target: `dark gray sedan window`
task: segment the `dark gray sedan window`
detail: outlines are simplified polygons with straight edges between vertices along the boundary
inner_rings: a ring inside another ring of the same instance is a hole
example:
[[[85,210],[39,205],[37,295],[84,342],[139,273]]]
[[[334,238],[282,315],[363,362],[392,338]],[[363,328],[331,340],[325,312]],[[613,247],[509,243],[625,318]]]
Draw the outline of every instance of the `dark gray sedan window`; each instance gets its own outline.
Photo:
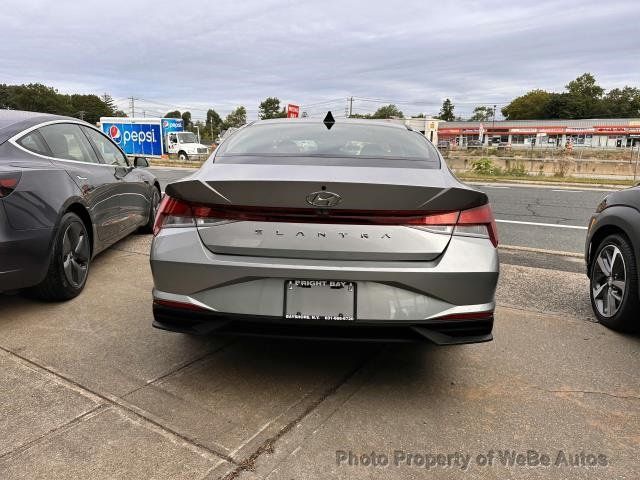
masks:
[[[93,128],[85,127],[83,126],[82,128],[95,147],[97,151],[102,158],[103,162],[110,165],[125,167],[129,165],[125,156],[116,145],[111,142],[107,137]]]
[[[17,143],[28,150],[43,155],[52,155],[48,147],[44,140],[37,130],[29,133],[18,140]]]
[[[362,159],[384,160],[389,164],[394,160],[411,160],[423,163],[439,165],[439,157],[434,147],[420,134],[406,129],[371,124],[336,123],[331,129],[327,129],[323,123],[299,122],[292,121],[286,123],[255,125],[247,127],[237,132],[220,146],[216,156],[226,157],[231,156],[307,157],[336,157],[355,160]],[[224,162],[233,162],[230,158]]]
[[[58,123],[41,127],[38,130],[44,138],[52,154],[55,158],[85,162],[90,163],[98,163],[98,160],[89,142],[77,124],[65,123]]]

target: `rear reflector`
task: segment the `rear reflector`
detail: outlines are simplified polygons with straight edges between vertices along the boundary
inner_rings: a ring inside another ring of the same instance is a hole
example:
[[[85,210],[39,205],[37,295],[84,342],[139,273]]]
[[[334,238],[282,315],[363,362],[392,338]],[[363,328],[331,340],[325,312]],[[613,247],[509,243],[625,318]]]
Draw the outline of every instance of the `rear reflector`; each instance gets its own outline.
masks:
[[[154,232],[156,236],[163,227],[184,227],[204,224],[214,221],[242,221],[273,222],[370,225],[398,225],[436,227],[448,226],[460,229],[457,233],[464,236],[473,236],[489,238],[495,247],[497,244],[497,234],[495,222],[490,206],[486,205],[468,210],[443,212],[397,211],[334,210],[326,209],[286,208],[270,208],[191,204],[166,195],[160,204],[154,226]]]
[[[462,313],[446,315],[438,317],[432,318],[432,320],[484,320],[493,319],[494,313],[493,309],[490,311],[479,312],[467,313]]]
[[[197,311],[207,311],[206,309],[194,304],[183,302],[175,301],[160,299],[154,299],[153,302],[156,305],[164,307],[184,310]]]
[[[18,184],[20,180],[21,176],[21,172],[12,172],[10,173],[0,173],[0,198],[6,197],[14,191]]]

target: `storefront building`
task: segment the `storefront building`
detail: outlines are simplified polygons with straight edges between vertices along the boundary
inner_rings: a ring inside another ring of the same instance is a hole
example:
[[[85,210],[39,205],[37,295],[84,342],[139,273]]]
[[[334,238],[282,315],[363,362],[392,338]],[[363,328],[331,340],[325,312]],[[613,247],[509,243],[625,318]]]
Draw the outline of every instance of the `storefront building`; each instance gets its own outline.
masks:
[[[452,147],[489,146],[509,146],[515,148],[547,148],[568,147],[615,148],[630,148],[640,145],[640,119],[590,119],[586,120],[536,120],[472,122],[439,122],[438,127],[438,140]]]

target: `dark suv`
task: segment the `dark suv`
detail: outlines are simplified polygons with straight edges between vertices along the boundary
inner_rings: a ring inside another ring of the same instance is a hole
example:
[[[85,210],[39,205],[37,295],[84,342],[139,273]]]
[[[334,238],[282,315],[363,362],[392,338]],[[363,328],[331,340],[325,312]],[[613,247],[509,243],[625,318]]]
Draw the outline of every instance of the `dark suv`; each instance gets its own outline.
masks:
[[[600,322],[610,328],[622,331],[638,330],[640,326],[640,289],[638,279],[638,260],[640,256],[640,185],[609,194],[599,204],[589,224],[586,243],[585,256],[590,284],[590,297],[594,313]]]

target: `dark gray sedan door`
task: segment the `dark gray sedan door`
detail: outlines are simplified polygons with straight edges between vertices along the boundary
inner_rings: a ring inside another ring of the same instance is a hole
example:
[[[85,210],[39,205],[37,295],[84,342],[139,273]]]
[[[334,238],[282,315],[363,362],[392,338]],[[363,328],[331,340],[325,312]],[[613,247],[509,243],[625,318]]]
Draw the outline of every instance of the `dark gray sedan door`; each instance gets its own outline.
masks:
[[[82,128],[91,142],[101,161],[105,164],[115,166],[115,173],[121,183],[121,193],[119,200],[126,218],[123,228],[128,231],[132,230],[147,222],[150,203],[150,197],[151,187],[138,170],[131,167],[126,157],[116,145],[101,132],[95,129],[83,126]]]
[[[99,163],[98,158],[78,124],[68,123],[57,123],[40,127],[38,130],[48,145],[54,158],[54,164],[67,171],[73,180],[77,184],[88,207],[95,226],[98,238],[101,243],[109,243],[118,238],[118,234],[122,229],[126,218],[120,205],[119,196],[122,182],[117,178],[115,167]]]

